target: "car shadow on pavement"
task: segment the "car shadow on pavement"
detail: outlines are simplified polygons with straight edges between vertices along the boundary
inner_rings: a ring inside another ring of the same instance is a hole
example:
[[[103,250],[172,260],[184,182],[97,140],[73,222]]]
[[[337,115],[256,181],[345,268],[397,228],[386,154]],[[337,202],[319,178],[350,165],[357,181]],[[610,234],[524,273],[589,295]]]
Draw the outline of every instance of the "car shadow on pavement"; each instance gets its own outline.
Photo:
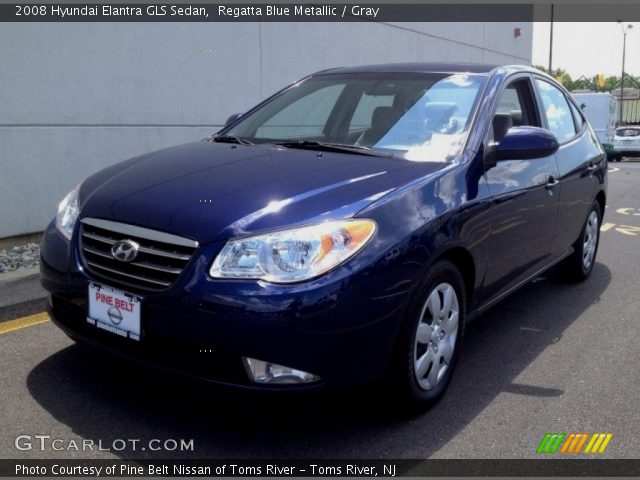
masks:
[[[247,395],[216,391],[78,346],[71,346],[51,356],[36,366],[28,375],[27,386],[34,399],[58,421],[70,427],[76,436],[109,445],[115,439],[141,439],[142,444],[152,439],[194,439],[194,451],[132,451],[112,452],[124,458],[249,458],[276,459],[317,458],[427,458],[438,451],[503,392],[530,397],[559,397],[564,393],[560,385],[535,386],[515,382],[517,377],[550,346],[562,340],[563,333],[591,305],[598,302],[611,280],[611,272],[605,265],[597,263],[588,281],[580,284],[564,283],[551,277],[538,279],[468,325],[459,363],[450,387],[441,402],[426,413],[410,415],[399,410],[380,387],[357,392],[337,392],[314,397]]]

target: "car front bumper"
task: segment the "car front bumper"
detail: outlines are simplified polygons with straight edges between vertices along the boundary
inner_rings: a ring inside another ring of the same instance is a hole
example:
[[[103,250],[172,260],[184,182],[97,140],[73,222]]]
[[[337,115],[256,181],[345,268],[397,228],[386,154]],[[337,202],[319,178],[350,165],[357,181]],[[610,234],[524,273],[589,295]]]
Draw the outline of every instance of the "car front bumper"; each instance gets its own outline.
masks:
[[[96,328],[87,321],[87,296],[89,282],[107,283],[89,276],[83,267],[73,243],[69,244],[51,224],[44,235],[42,244],[41,273],[42,284],[50,293],[49,312],[54,323],[72,338],[126,357],[216,383],[251,389],[271,390],[345,387],[373,382],[383,378],[391,358],[397,333],[410,290],[384,295],[385,284],[398,284],[392,273],[366,268],[355,273],[339,269],[317,280],[290,286],[277,286],[254,281],[224,281],[211,279],[205,273],[217,245],[196,255],[179,280],[168,290],[159,294],[147,295],[131,292],[142,297],[142,337],[140,341],[127,339]],[[320,376],[320,381],[302,384],[258,384],[251,381],[241,357],[248,357],[287,366]]]

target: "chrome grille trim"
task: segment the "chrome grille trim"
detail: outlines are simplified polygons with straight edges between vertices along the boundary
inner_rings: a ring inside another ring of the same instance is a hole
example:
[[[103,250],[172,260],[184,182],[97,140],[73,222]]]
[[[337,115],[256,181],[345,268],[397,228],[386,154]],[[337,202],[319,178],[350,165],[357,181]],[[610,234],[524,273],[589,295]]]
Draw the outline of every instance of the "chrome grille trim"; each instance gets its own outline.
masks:
[[[139,251],[143,253],[147,253],[151,254],[165,257],[180,260],[187,261],[192,257],[189,255],[183,255],[164,251],[160,249],[154,248],[147,248],[140,245]],[[83,236],[110,245],[112,245],[118,241],[101,236],[89,233],[83,233]]]
[[[194,248],[198,248],[198,242],[193,240],[162,232],[132,225],[106,220],[90,218],[85,218],[80,221],[84,224],[90,225],[113,232],[122,234],[126,236],[132,236],[139,237],[154,241],[186,247]]]
[[[111,221],[91,218],[81,219],[80,246],[83,262],[87,270],[95,276],[98,281],[103,280],[110,285],[145,291],[161,291],[170,287],[178,278],[193,255],[198,245],[196,241],[158,231]],[[130,240],[139,244],[138,257],[130,262],[122,262],[115,259],[111,253],[111,246],[122,240]]]
[[[134,261],[129,264],[136,266],[149,269],[177,275],[181,274],[181,269],[165,267],[148,262],[136,262]],[[91,247],[84,247],[83,250],[90,253],[100,256],[104,258],[113,259],[112,255],[106,253],[98,250]]]
[[[122,275],[133,279],[142,281],[156,284],[165,287],[171,286],[171,282],[163,282],[149,279],[131,274],[118,271],[117,270],[102,266],[90,261],[87,261],[87,265],[98,269],[103,270],[120,275]]]

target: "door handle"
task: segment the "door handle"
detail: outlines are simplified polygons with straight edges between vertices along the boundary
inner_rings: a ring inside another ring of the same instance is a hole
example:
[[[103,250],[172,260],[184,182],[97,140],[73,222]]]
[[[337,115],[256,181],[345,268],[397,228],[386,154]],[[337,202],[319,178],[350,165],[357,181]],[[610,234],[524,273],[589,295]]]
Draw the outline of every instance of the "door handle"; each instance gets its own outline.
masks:
[[[556,177],[550,176],[546,185],[545,184],[545,188],[548,190],[551,190],[557,185],[561,182],[555,178]]]
[[[588,169],[587,167],[587,171],[590,175],[591,174],[595,173],[598,169],[598,166],[593,164],[591,165],[589,165]]]

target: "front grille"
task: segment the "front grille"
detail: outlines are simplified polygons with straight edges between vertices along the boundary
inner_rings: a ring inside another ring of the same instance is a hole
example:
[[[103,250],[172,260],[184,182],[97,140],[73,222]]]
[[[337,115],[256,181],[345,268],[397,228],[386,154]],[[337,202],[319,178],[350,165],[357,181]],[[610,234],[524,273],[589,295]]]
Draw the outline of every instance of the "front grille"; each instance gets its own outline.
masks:
[[[114,286],[120,286],[131,289],[156,292],[166,290],[177,280],[191,258],[198,245],[195,241],[169,234],[136,226],[98,219],[86,218],[82,220],[80,234],[80,246],[85,267],[97,279],[102,279]],[[110,252],[115,243],[128,240],[138,244],[138,256],[128,263],[118,260]]]

